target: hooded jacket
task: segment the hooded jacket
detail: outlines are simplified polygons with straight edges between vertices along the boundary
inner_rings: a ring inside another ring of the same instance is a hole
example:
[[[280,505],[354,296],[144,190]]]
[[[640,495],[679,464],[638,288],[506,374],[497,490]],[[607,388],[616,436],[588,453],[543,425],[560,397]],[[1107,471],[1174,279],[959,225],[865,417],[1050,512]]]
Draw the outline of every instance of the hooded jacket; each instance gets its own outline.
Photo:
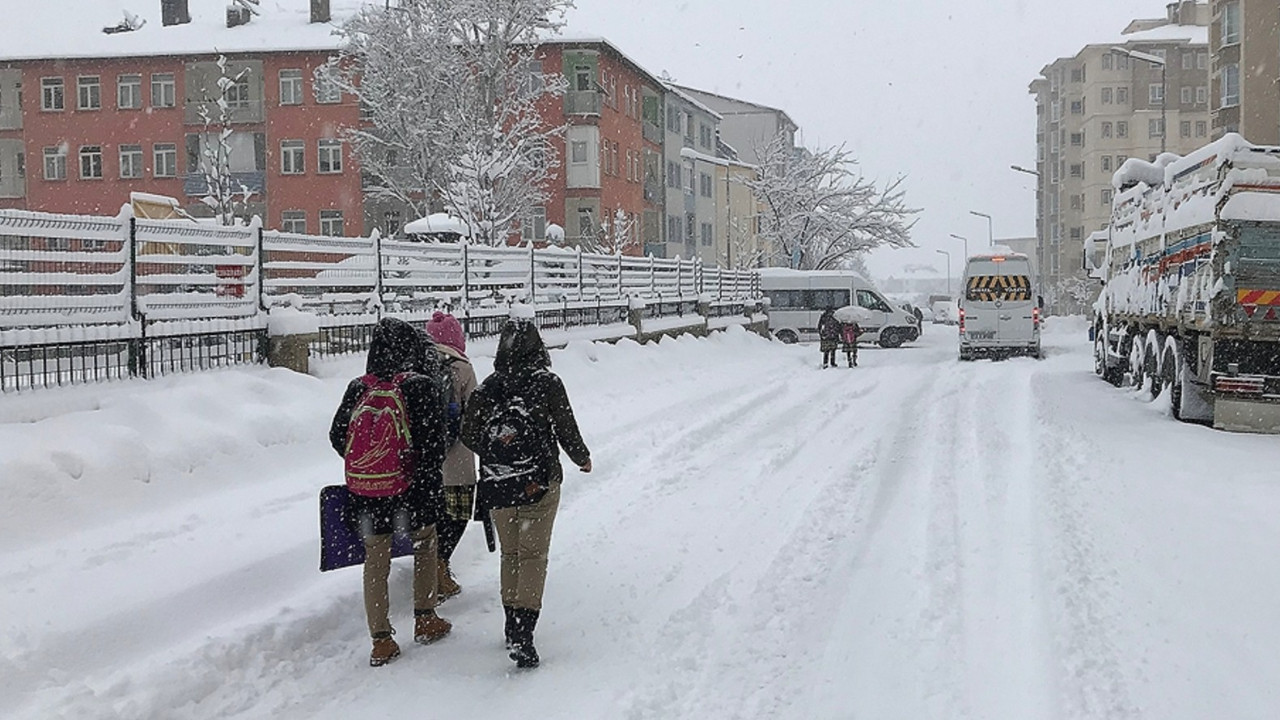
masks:
[[[550,369],[550,357],[534,322],[523,319],[510,319],[503,327],[494,364],[495,370],[473,393],[465,412],[461,433],[462,442],[480,455],[481,465],[485,461],[483,443],[484,427],[495,407],[514,394],[524,398],[546,453],[540,463],[550,481],[556,484],[564,479],[559,457],[559,449],[563,448],[575,464],[581,466],[590,461],[590,453],[583,440],[562,381]]]
[[[400,385],[406,405],[411,438],[417,457],[412,484],[420,490],[439,488],[442,482],[441,467],[445,457],[446,419],[445,402],[446,392],[436,375],[421,374],[420,370],[434,361],[434,354],[419,331],[404,321],[385,317],[375,326],[366,363],[366,372],[382,379],[390,379],[401,373],[411,373]],[[349,384],[331,424],[330,443],[340,456],[344,454],[351,415],[367,387],[358,377]]]
[[[460,410],[464,413],[477,386],[477,379],[474,369],[465,355],[449,345],[439,344],[434,347],[444,365],[446,375],[451,378],[452,382],[450,401],[457,403]],[[445,486],[463,486],[474,485],[477,479],[475,454],[461,442],[460,438],[447,451],[443,469]]]

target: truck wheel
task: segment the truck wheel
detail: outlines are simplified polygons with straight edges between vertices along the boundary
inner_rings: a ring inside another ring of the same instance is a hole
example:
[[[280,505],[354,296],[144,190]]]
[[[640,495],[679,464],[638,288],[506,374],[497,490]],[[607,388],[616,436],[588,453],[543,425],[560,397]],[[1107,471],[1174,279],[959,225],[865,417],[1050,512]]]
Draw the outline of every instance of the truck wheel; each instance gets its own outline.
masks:
[[[1153,401],[1158,397],[1163,389],[1164,381],[1159,365],[1160,359],[1158,355],[1159,351],[1158,344],[1150,341],[1146,343],[1146,348],[1144,364],[1144,373],[1150,380],[1150,396]]]
[[[1106,356],[1106,349],[1105,342],[1100,332],[1096,332],[1094,339],[1094,371],[1097,376],[1105,379],[1107,377]]]
[[[879,340],[881,347],[889,349],[898,347],[903,344],[904,338],[896,328],[887,328],[881,332]]]

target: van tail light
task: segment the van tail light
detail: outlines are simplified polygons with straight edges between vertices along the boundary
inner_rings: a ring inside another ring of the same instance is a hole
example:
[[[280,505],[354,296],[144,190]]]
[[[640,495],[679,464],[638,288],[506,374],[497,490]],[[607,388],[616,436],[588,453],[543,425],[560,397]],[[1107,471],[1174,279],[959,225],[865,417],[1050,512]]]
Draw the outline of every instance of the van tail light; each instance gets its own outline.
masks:
[[[1033,321],[1033,325],[1038,328],[1040,325],[1041,320],[1039,308],[1033,308],[1033,315],[1032,317]]]
[[[960,310],[959,308],[958,325],[958,330],[961,335],[965,332],[965,319],[966,315],[965,311],[962,307]]]
[[[1215,378],[1214,389],[1219,392],[1245,394],[1263,394],[1265,387],[1265,379],[1260,377],[1236,376],[1219,376]]]

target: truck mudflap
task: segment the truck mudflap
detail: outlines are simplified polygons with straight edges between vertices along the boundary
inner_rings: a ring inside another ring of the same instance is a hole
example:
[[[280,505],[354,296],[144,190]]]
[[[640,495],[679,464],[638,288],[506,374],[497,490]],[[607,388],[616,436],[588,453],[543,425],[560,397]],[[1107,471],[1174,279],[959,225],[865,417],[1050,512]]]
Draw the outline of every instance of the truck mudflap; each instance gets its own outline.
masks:
[[[1219,396],[1214,399],[1213,427],[1229,431],[1273,434],[1280,433],[1280,402],[1274,401],[1245,399]]]

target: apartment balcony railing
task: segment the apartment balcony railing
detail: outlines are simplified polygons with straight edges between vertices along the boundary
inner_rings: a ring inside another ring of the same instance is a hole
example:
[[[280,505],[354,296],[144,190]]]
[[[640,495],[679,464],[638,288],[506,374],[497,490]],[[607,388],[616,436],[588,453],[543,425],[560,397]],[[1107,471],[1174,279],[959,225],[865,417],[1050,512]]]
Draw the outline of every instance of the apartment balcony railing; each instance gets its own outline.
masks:
[[[564,94],[564,111],[566,115],[600,115],[602,98],[602,94],[596,91],[571,91]]]
[[[643,124],[643,135],[645,139],[655,143],[662,144],[665,139],[665,132],[663,127],[646,121]]]
[[[265,189],[265,171],[253,171],[251,172],[235,172],[231,174],[238,194],[241,186],[256,194],[262,194]],[[188,196],[203,196],[209,194],[208,179],[203,173],[192,173],[184,176],[184,193]]]

